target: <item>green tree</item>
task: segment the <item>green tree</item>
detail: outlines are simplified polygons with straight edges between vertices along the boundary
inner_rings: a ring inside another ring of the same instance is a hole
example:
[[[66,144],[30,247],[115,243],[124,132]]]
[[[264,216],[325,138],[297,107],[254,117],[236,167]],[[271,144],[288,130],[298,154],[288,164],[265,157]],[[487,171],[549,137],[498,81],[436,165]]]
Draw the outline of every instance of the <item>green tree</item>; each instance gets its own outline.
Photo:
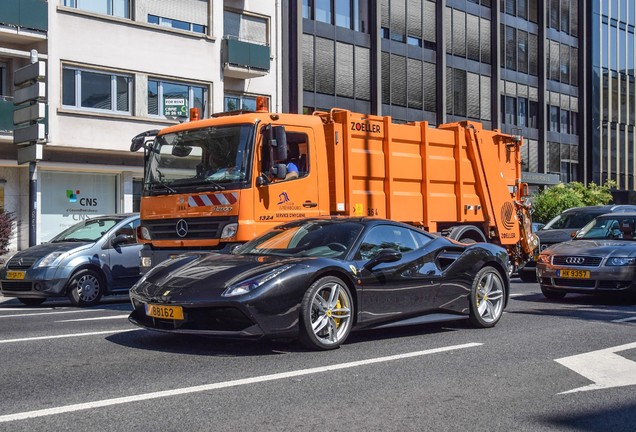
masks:
[[[574,207],[609,204],[612,200],[611,189],[617,185],[614,181],[610,180],[601,186],[591,183],[587,186],[579,182],[573,182],[566,184],[561,183],[547,188],[541,191],[532,198],[533,208],[533,220],[539,222],[546,223],[566,209]]]
[[[6,254],[9,250],[9,244],[11,239],[13,235],[13,224],[15,220],[15,213],[7,211],[3,208],[0,208],[0,255]]]

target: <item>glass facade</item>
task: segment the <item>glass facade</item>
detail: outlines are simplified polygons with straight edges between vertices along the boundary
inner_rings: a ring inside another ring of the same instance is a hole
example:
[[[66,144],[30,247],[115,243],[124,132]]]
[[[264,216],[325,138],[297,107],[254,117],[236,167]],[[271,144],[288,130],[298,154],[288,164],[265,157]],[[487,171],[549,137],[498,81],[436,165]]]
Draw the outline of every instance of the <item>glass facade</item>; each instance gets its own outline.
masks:
[[[603,183],[608,180],[616,181],[618,190],[634,190],[634,184],[634,126],[636,117],[634,59],[634,28],[636,21],[636,6],[634,1],[620,0],[602,0],[592,3],[591,25],[594,36],[591,57],[592,118],[591,129],[591,139],[594,144],[591,161],[592,180],[597,183]]]

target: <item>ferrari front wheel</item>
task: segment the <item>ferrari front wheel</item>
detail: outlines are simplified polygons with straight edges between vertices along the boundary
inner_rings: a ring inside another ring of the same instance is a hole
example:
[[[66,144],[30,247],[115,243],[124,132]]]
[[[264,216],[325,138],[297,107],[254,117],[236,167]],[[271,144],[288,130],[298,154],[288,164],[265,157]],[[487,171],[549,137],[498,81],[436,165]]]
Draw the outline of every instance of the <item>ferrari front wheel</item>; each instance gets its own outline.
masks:
[[[494,267],[486,266],[479,271],[475,277],[471,290],[470,301],[470,321],[474,326],[482,328],[494,327],[502,316],[505,302],[505,287],[502,276]]]
[[[348,337],[353,323],[354,307],[351,294],[347,286],[340,278],[328,276],[320,279],[313,283],[304,295],[301,305],[300,328],[300,342],[310,349],[327,350],[338,348]]]

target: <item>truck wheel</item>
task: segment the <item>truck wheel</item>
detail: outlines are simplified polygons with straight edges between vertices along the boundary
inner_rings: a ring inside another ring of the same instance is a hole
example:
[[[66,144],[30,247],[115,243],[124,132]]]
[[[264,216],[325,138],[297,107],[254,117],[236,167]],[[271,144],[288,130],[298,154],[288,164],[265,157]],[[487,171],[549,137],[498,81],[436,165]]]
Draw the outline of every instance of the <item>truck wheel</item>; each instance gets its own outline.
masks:
[[[479,271],[476,276],[473,283],[470,296],[470,313],[469,317],[473,326],[480,328],[487,328],[495,326],[502,316],[505,302],[505,287],[502,276],[493,266],[486,266]]]
[[[18,302],[19,301],[23,304],[29,306],[38,306],[42,304],[46,299],[42,298],[18,298]]]
[[[563,299],[566,295],[568,293],[561,291],[556,291],[546,287],[547,286],[541,285],[540,285],[542,293],[546,298],[551,299]]]
[[[83,307],[92,306],[98,303],[103,294],[105,285],[101,276],[94,271],[89,269],[79,271],[72,276],[68,286],[68,296],[72,304],[79,307]]]
[[[301,343],[311,350],[329,350],[337,348],[345,341],[349,334],[353,323],[354,309],[352,298],[348,288],[340,278],[328,276],[320,279],[313,283],[304,295],[302,302],[299,322],[300,328],[299,338]]]

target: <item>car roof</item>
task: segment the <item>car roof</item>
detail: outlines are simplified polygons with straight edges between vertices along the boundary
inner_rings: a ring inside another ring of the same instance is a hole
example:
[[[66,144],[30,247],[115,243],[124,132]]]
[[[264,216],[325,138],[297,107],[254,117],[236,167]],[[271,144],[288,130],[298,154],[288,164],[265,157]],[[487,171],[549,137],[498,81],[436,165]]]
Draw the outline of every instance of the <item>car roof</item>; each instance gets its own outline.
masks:
[[[601,214],[617,212],[628,212],[626,211],[636,212],[636,205],[626,205],[621,204],[617,205],[604,205],[590,206],[576,207],[565,210],[563,213],[596,213]]]
[[[629,217],[636,218],[636,211],[631,211],[629,212],[623,212],[605,213],[597,216],[597,218],[610,217],[614,218],[618,218]]]

